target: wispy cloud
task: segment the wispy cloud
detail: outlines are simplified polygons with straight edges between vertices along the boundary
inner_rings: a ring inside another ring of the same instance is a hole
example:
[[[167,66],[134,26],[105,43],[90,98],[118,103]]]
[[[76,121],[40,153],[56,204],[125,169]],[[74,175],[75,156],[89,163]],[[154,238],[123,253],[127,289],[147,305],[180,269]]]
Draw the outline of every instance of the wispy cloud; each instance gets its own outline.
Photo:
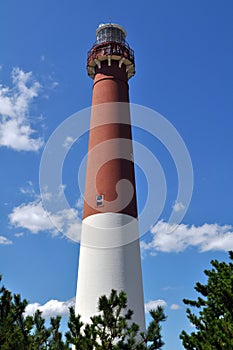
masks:
[[[23,187],[19,187],[21,188],[19,189],[22,194],[27,195],[31,197],[35,197],[36,195],[36,194],[33,183],[31,182],[33,181],[27,181],[26,186]]]
[[[19,233],[15,233],[14,235],[16,238],[23,237],[24,236],[24,232],[17,232]]]
[[[79,241],[80,237],[81,227],[81,222],[78,216],[78,211],[72,208],[63,210],[59,212],[55,215],[48,212],[44,209],[41,200],[37,200],[28,203],[24,203],[19,206],[15,207],[9,215],[9,219],[12,226],[23,229],[28,229],[31,233],[36,234],[40,232],[47,231],[53,234],[53,235],[57,235],[60,230],[65,235],[72,240]]]
[[[12,81],[13,85],[11,88],[0,84],[0,146],[4,146],[17,151],[37,151],[43,146],[43,140],[39,137],[33,137],[36,133],[34,129],[31,127],[29,114],[32,101],[37,97],[41,86],[33,77],[32,72],[25,72],[17,67],[12,70]]]
[[[168,306],[166,301],[162,299],[158,299],[156,300],[152,300],[146,303],[145,302],[144,308],[145,306],[145,312],[148,313],[149,313],[150,310],[155,309],[159,306],[165,307]],[[174,311],[181,309],[181,306],[177,304],[174,303],[169,306],[170,309]]]
[[[44,210],[41,202],[39,201],[34,201],[36,202],[31,202],[27,204],[22,204],[19,206],[14,208],[12,212],[9,216],[10,222],[12,225],[16,227],[25,228],[35,234],[39,232],[40,231],[51,230],[54,228],[49,218],[48,213]]]
[[[69,149],[71,147],[75,140],[73,137],[69,136],[67,136],[63,144],[63,147],[67,149]]]
[[[173,204],[173,209],[175,212],[179,212],[184,210],[185,208],[185,207],[182,202],[175,202],[174,206]]]
[[[67,301],[50,300],[43,305],[41,305],[37,303],[28,304],[25,310],[24,316],[33,315],[38,309],[42,312],[42,316],[47,319],[47,318],[54,317],[58,315],[63,316],[68,316],[69,314],[69,308],[75,305],[75,298],[73,298]]]
[[[8,245],[12,244],[12,241],[7,238],[4,236],[0,236],[0,245]]]
[[[182,309],[181,308],[181,306],[177,304],[172,304],[170,307],[170,309],[175,311],[176,310]]]
[[[39,310],[42,312],[42,316],[47,319],[51,317],[55,317],[58,315],[67,317],[68,315],[69,317],[69,308],[75,306],[75,297],[72,298],[66,301],[50,300],[44,304],[42,305],[38,303],[34,303],[28,304],[25,310],[24,316],[32,315],[37,311],[35,310]],[[156,299],[158,300],[152,300],[147,303],[144,304],[146,314],[147,312],[148,314],[150,310],[155,309],[159,306],[165,307],[167,306],[167,302],[166,301],[161,299]],[[178,310],[182,307],[181,306],[177,304],[172,304],[170,307],[171,310]]]
[[[181,252],[190,247],[197,247],[200,252],[212,251],[213,250],[227,251],[233,248],[233,227],[229,225],[208,224],[206,223],[200,226],[181,224],[177,225],[168,223],[160,220],[157,224],[152,227],[151,232],[152,238],[150,242],[144,242],[141,246],[145,254],[148,250],[149,253],[158,251],[165,252]]]
[[[80,210],[83,209],[84,201],[84,199],[82,195],[81,194],[77,201],[75,205],[76,208]]]
[[[161,290],[166,291],[171,291],[178,290],[184,288],[181,286],[164,286],[166,287],[162,287]]]
[[[24,314],[25,316],[29,315],[33,315],[38,309],[42,312],[42,317],[47,318],[54,317],[58,315],[63,316],[68,316],[69,314],[69,309],[71,306],[75,307],[75,297],[73,297],[73,298],[67,301],[50,300],[44,304],[42,305],[38,303],[32,303],[27,306]],[[163,307],[167,306],[167,305],[166,301],[159,299],[157,300],[152,300],[145,304],[145,313],[149,313],[150,310],[155,309],[159,306],[163,306]],[[175,305],[177,304],[172,304]]]
[[[148,313],[149,313],[150,310],[155,309],[159,306],[166,307],[164,306],[168,306],[167,305],[166,301],[161,299],[156,299],[158,300],[152,300],[146,303],[145,302],[144,308],[145,306],[145,312]]]

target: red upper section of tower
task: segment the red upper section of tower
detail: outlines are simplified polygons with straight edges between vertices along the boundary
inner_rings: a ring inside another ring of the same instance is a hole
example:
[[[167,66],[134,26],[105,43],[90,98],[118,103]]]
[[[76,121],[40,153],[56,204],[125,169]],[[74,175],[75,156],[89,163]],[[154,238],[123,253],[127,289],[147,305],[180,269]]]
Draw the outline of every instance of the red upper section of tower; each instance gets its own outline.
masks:
[[[92,101],[92,107],[88,154],[86,176],[86,183],[84,201],[83,219],[95,214],[112,212],[126,214],[136,218],[137,214],[136,189],[135,182],[130,114],[128,87],[128,79],[135,74],[134,63],[134,56],[133,52],[125,41],[126,33],[124,29],[118,25],[114,24],[107,24],[100,26],[97,30],[97,42],[88,54],[87,66],[89,75],[94,79]]]

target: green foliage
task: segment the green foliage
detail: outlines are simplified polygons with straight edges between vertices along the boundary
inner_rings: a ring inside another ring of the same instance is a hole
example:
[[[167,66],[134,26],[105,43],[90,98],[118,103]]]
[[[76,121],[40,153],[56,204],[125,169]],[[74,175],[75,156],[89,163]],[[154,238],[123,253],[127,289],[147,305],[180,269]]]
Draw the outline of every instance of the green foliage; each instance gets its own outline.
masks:
[[[157,310],[151,310],[152,321],[150,324],[146,333],[139,333],[139,326],[131,321],[133,313],[131,310],[127,310],[127,298],[125,292],[117,292],[113,289],[109,298],[105,296],[100,297],[98,305],[99,314],[92,317],[90,324],[83,325],[80,319],[80,315],[76,316],[73,308],[70,308],[70,320],[68,324],[69,328],[69,332],[66,333],[67,342],[76,346],[76,349],[91,350],[93,349],[98,350],[143,350],[148,349],[152,350],[161,348],[163,344],[161,336],[161,329],[160,322],[165,320],[166,318],[162,307],[157,308]]]
[[[0,344],[2,350],[8,350],[15,349],[22,350],[26,349],[30,341],[30,332],[32,328],[32,318],[23,319],[23,313],[27,304],[26,300],[21,300],[20,296],[16,295],[12,296],[11,292],[7,290],[3,285],[0,290]]]
[[[155,310],[151,310],[150,314],[152,318],[151,322],[146,333],[139,333],[139,326],[132,322],[133,311],[127,309],[127,298],[125,293],[112,290],[110,297],[102,296],[99,300],[98,306],[99,314],[92,317],[89,324],[84,325],[81,321],[80,315],[75,315],[74,309],[70,307],[70,315],[68,323],[68,332],[65,334],[66,342],[62,339],[62,333],[59,331],[61,318],[60,316],[54,317],[50,319],[50,326],[46,327],[45,320],[42,316],[41,311],[37,310],[33,316],[25,316],[25,309],[28,303],[26,300],[22,300],[19,294],[13,294],[3,286],[0,289],[0,350],[69,350],[71,343],[76,349],[83,350],[130,350],[161,349],[163,344],[161,336],[161,328],[160,323],[166,319],[163,308],[159,307]]]
[[[48,330],[45,326],[45,320],[43,319],[39,310],[33,316],[24,316],[25,309],[28,303],[25,299],[22,301],[20,295],[16,294],[12,295],[12,293],[3,286],[0,289],[0,349],[3,350],[58,350],[66,350],[70,348],[62,341],[62,335],[59,330],[60,322],[60,317],[51,318],[50,322],[51,324]]]
[[[33,324],[34,332],[32,338],[32,342],[33,344],[32,349],[35,349],[46,350],[47,342],[49,338],[50,334],[49,330],[47,329],[45,325],[45,321],[42,317],[42,312],[38,310],[37,310],[34,315],[32,319],[33,320]]]
[[[180,336],[182,340],[184,348],[190,350],[229,350],[233,349],[233,263],[220,262],[214,259],[211,263],[213,267],[211,270],[205,270],[204,273],[208,278],[206,286],[198,282],[195,287],[196,291],[202,295],[196,301],[194,300],[184,299],[184,303],[199,310],[199,314],[191,312],[190,308],[186,308],[187,316],[191,323],[196,327],[196,331],[188,334],[183,330]],[[229,252],[229,256],[231,261],[233,260],[233,252]]]
[[[156,310],[152,310],[150,311],[150,315],[152,318],[152,320],[149,325],[147,330],[146,339],[146,343],[149,344],[147,348],[151,350],[160,349],[161,349],[164,344],[162,340],[161,333],[161,327],[160,322],[165,321],[166,319],[163,308],[159,305]]]

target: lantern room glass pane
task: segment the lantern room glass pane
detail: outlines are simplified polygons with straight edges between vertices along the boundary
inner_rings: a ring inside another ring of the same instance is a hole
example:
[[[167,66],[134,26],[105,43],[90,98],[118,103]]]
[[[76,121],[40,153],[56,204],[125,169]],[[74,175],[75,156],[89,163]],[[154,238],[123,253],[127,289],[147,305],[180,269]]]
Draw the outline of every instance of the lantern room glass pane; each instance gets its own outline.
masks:
[[[97,39],[97,43],[110,42],[114,42],[125,43],[125,34],[119,28],[113,27],[105,27],[98,32]]]

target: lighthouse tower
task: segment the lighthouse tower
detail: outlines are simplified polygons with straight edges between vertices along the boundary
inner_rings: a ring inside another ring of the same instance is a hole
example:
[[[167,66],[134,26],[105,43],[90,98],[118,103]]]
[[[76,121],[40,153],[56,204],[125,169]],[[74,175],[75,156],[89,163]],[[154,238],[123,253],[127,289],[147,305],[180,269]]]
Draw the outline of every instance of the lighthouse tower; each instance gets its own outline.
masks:
[[[128,299],[128,307],[134,311],[133,321],[139,325],[143,332],[145,328],[144,301],[143,294],[137,211],[136,193],[129,103],[128,80],[135,74],[134,53],[126,42],[126,30],[117,24],[101,24],[96,31],[96,42],[88,53],[87,64],[88,75],[94,79],[93,87],[91,120],[86,175],[86,179],[79,262],[76,302],[76,313],[81,315],[83,322],[88,323],[90,319],[97,311],[97,303],[100,296],[109,295],[112,289],[126,292]]]

